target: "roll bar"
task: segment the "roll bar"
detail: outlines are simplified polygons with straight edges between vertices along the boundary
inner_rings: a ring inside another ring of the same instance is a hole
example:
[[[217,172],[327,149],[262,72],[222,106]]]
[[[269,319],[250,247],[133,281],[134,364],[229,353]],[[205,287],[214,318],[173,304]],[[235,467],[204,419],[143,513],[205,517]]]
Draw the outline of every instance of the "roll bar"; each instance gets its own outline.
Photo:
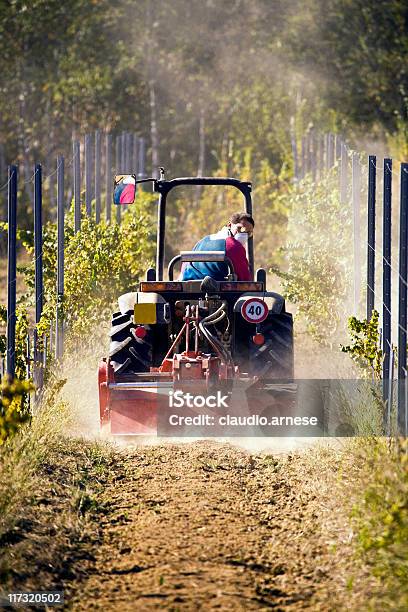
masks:
[[[155,192],[159,193],[157,232],[156,271],[156,280],[163,280],[165,248],[166,214],[166,206],[167,196],[170,191],[178,186],[189,185],[195,185],[232,186],[239,190],[244,196],[246,212],[252,216],[252,200],[251,196],[252,184],[249,182],[245,182],[232,178],[206,177],[186,177],[169,180],[165,180],[162,178],[153,181]],[[248,240],[248,256],[250,268],[253,274],[254,268],[254,258],[253,239],[251,236]],[[164,174],[161,171],[161,178]],[[152,179],[145,179],[144,182]]]

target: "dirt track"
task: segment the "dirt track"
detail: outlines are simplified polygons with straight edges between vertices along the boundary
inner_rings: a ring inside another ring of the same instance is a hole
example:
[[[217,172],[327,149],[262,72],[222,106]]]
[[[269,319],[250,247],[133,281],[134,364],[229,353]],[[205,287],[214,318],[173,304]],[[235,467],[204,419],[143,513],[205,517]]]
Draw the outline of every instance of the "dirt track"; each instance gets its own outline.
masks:
[[[272,608],[278,610],[330,610],[348,608],[342,601],[344,588],[338,554],[344,558],[344,552],[331,550],[333,541],[342,539],[342,528],[332,518],[329,482],[337,467],[333,458],[320,470],[318,454],[314,453],[308,461],[299,456],[251,455],[228,445],[201,442],[190,445],[148,447],[128,451],[117,458],[110,482],[104,490],[98,536],[87,561],[81,560],[80,583],[75,579],[65,585],[67,598],[76,610],[102,609],[107,610],[213,610],[259,610]]]

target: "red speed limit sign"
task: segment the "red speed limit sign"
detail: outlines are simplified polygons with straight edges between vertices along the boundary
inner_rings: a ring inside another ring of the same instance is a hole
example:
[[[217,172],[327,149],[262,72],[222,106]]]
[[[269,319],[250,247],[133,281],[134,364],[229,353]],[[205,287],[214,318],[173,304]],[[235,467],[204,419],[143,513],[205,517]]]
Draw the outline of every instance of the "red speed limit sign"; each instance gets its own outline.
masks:
[[[261,323],[267,318],[268,314],[268,307],[266,303],[259,298],[250,298],[245,300],[241,308],[241,314],[245,320],[251,323]]]

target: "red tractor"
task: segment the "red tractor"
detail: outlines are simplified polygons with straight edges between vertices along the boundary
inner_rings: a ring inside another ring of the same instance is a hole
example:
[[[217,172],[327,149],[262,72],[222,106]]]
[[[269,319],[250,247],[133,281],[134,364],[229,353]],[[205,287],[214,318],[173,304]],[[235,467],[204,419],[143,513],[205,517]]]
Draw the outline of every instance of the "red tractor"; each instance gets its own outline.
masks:
[[[282,396],[293,381],[293,316],[286,311],[283,296],[266,290],[266,272],[258,268],[251,283],[237,281],[232,264],[222,251],[182,251],[168,263],[167,278],[164,277],[166,202],[169,191],[179,186],[200,185],[231,186],[242,192],[247,213],[252,214],[251,183],[229,178],[182,178],[167,180],[154,180],[154,190],[159,193],[156,269],[149,269],[144,280],[134,290],[119,297],[119,311],[112,315],[109,356],[103,359],[99,367],[100,423],[113,435],[160,434],[161,417],[169,412],[169,404],[178,389],[179,394],[206,397],[210,394],[223,393],[223,397],[233,397],[235,389],[242,389],[236,396],[246,397],[246,406],[259,414],[279,405]],[[228,273],[222,282],[208,276],[200,280],[173,280],[176,263],[207,262],[222,261],[227,265]],[[253,238],[250,237],[247,249],[250,268],[254,270]],[[190,407],[197,408],[199,402]]]

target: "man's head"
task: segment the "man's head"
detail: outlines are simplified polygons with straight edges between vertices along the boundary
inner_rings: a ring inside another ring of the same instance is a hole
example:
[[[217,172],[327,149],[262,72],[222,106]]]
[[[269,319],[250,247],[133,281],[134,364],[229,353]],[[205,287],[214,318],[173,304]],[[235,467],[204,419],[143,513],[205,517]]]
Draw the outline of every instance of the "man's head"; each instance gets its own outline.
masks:
[[[247,233],[249,237],[253,235],[254,224],[255,226],[254,220],[252,216],[245,212],[238,212],[233,214],[232,214],[227,225],[230,229],[231,233],[234,237],[240,233]]]

